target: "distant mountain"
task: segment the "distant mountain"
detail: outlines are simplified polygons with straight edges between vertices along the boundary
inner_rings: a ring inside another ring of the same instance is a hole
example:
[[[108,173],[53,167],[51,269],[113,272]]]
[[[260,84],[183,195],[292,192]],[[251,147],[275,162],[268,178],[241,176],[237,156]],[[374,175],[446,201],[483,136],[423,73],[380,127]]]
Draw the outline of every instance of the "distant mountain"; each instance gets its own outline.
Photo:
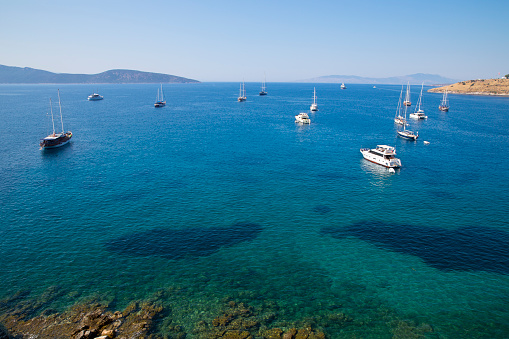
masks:
[[[334,75],[322,76],[315,78],[297,81],[297,82],[316,83],[334,83],[357,84],[406,84],[408,81],[411,84],[420,84],[424,82],[425,85],[452,84],[460,80],[451,79],[440,76],[441,75],[417,73],[409,75],[381,78],[373,78],[348,75]]]
[[[0,83],[20,84],[61,83],[151,83],[196,83],[200,81],[177,76],[158,73],[145,72],[133,70],[125,70],[119,69],[106,71],[98,74],[78,74],[56,73],[25,67],[25,68],[0,65]]]

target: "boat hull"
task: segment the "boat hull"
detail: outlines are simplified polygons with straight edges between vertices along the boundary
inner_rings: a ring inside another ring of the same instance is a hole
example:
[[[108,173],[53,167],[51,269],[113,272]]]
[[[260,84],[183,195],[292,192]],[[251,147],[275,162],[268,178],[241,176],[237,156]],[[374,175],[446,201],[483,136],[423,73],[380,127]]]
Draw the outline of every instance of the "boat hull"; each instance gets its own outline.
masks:
[[[444,112],[448,112],[449,108],[450,107],[444,106],[439,106],[439,110]]]
[[[67,132],[60,136],[61,137],[54,138],[50,136],[46,138],[41,140],[40,145],[41,149],[46,149],[57,148],[63,146],[68,143],[71,140],[72,136],[72,132]]]
[[[262,91],[258,94],[261,96],[263,96],[267,95],[267,92]]]
[[[300,114],[295,116],[295,121],[296,123],[305,124],[310,124],[310,120],[308,115],[305,113],[300,113]]]
[[[88,100],[91,101],[96,101],[103,100],[103,97],[89,97]]]
[[[398,131],[398,136],[400,136],[402,138],[409,140],[413,140],[413,141],[417,140],[418,136],[419,135],[409,134],[408,134],[403,131]]]
[[[410,118],[417,119],[427,119],[427,116],[419,114],[411,113],[410,116]]]
[[[383,166],[387,168],[399,168],[401,167],[401,163],[398,159],[394,159],[390,160],[382,158],[378,156],[376,156],[369,152],[369,149],[361,149],[360,151],[362,154],[364,159],[376,164]]]
[[[405,122],[407,121],[403,118],[395,118],[394,121],[396,124],[403,125],[409,125]]]
[[[166,103],[167,102],[156,102],[154,105],[154,107],[158,108],[160,107],[164,107]]]

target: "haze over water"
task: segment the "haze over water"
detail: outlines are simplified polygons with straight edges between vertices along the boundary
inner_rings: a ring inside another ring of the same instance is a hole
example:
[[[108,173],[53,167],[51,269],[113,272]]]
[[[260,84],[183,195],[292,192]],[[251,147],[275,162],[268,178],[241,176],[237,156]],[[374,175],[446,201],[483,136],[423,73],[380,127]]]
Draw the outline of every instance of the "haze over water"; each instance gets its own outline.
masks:
[[[393,119],[401,86],[349,85],[343,92],[337,84],[267,84],[268,97],[259,97],[260,83],[246,83],[247,102],[237,103],[238,83],[165,84],[166,108],[153,108],[158,85],[100,85],[98,91],[105,99],[94,103],[85,100],[97,85],[60,85],[65,129],[74,133],[71,143],[60,149],[40,151],[37,142],[49,133],[49,96],[56,102],[57,85],[0,85],[0,131],[5,145],[0,150],[0,299],[28,289],[35,299],[53,285],[65,291],[50,307],[61,310],[96,294],[120,310],[132,300],[151,298],[157,291],[178,287],[187,289],[186,301],[160,300],[173,310],[168,316],[190,331],[201,319],[209,320],[226,297],[257,306],[270,301],[280,306],[272,325],[281,327],[320,315],[325,318],[340,311],[353,319],[349,325],[323,322],[316,325],[334,338],[345,334],[366,337],[391,337],[393,328],[380,314],[389,313],[396,319],[432,326],[434,334],[446,337],[476,337],[505,338],[509,332],[509,182],[508,155],[503,148],[509,144],[509,98],[450,95],[450,112],[439,112],[440,94],[424,93],[423,108],[429,119],[411,122],[409,128],[420,133],[417,143],[398,139]],[[358,149],[379,144],[394,145],[404,167],[394,173],[364,160]],[[308,111],[312,122],[308,127],[294,124],[294,115]],[[309,113],[314,86],[317,92],[319,112]],[[420,88],[413,87],[412,102],[416,103]]]

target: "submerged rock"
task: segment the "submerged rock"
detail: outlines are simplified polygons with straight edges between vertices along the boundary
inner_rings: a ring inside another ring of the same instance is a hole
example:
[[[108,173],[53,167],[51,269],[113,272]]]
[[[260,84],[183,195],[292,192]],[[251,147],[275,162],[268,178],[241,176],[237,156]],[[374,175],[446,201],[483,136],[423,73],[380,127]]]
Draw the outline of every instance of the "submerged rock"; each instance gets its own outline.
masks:
[[[237,223],[228,227],[224,227],[177,229],[159,228],[127,235],[112,240],[107,243],[106,247],[109,251],[134,256],[156,256],[171,259],[179,259],[208,256],[222,248],[232,246],[245,241],[249,241],[255,239],[261,232],[262,228],[260,225],[252,223]]]

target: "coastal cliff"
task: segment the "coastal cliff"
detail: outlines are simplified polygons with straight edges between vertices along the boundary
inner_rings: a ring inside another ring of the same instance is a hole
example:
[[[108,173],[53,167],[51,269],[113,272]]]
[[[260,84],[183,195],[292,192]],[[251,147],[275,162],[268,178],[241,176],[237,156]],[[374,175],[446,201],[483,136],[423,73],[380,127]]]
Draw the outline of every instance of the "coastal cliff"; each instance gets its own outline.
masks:
[[[481,79],[477,80],[471,80],[459,82],[454,84],[435,88],[427,90],[430,92],[437,93],[441,93],[446,90],[450,93],[459,94],[482,95],[486,95],[509,96],[509,79]]]

